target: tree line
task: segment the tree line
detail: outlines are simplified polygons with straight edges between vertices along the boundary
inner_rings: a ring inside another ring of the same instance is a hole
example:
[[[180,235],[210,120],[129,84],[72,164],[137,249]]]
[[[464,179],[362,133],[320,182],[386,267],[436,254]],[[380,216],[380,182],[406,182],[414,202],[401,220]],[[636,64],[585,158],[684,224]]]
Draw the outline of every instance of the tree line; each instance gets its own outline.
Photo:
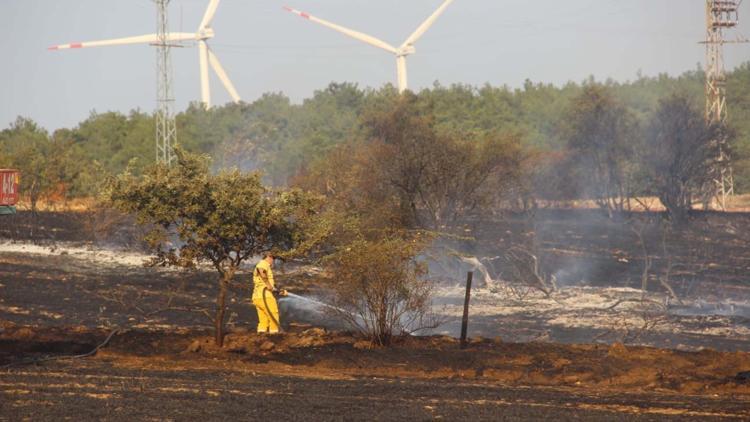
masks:
[[[342,154],[364,140],[382,137],[379,155],[394,147],[390,136],[426,136],[446,149],[441,166],[476,165],[476,172],[450,187],[434,175],[423,175],[421,180],[447,191],[466,192],[491,168],[496,147],[510,152],[526,174],[517,176],[513,189],[519,202],[541,199],[595,199],[605,210],[616,211],[627,207],[628,197],[639,195],[659,195],[665,184],[688,186],[661,198],[679,206],[686,193],[705,180],[682,180],[679,175],[659,174],[659,166],[688,144],[656,138],[660,122],[665,126],[681,106],[696,115],[702,114],[704,73],[698,69],[678,76],[639,77],[628,83],[588,80],[557,86],[527,81],[522,88],[459,85],[443,86],[437,83],[410,96],[409,104],[395,105],[400,99],[394,87],[387,85],[379,89],[362,89],[351,83],[333,83],[296,105],[282,93],[268,93],[251,103],[231,104],[206,110],[195,103],[177,115],[178,140],[184,150],[211,155],[214,170],[235,167],[242,171],[261,170],[266,183],[275,186],[289,185],[312,173]],[[55,200],[95,195],[104,176],[121,173],[129,164],[136,173],[153,163],[155,156],[153,115],[135,110],[126,115],[118,112],[93,113],[74,128],[62,128],[49,132],[31,120],[21,117],[0,132],[0,166],[23,170],[22,189],[34,206],[39,197]],[[750,190],[750,62],[730,72],[728,80],[731,146],[736,190],[742,193]],[[372,116],[400,106],[416,127],[402,127],[403,134],[372,133]],[[427,198],[413,186],[405,186],[400,195],[420,195],[421,204],[407,205],[425,207],[433,220],[446,219],[446,209],[453,207],[446,195]],[[399,159],[408,154],[425,162],[442,159],[427,145],[400,144]],[[704,162],[687,163],[681,156],[683,173],[693,174]],[[709,136],[718,129],[691,127],[689,135]],[[671,109],[663,102],[672,97],[683,99],[682,106],[672,103]]]

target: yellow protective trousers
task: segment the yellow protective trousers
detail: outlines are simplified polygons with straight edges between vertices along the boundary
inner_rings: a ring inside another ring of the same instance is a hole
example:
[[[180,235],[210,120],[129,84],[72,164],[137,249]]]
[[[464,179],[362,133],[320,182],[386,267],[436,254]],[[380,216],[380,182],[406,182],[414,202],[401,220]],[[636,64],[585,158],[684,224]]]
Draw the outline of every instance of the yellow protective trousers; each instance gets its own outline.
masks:
[[[257,333],[278,333],[280,329],[279,324],[280,323],[278,307],[276,299],[270,291],[264,289],[263,293],[264,297],[254,298],[252,303],[255,305],[258,315],[259,322],[257,328]]]

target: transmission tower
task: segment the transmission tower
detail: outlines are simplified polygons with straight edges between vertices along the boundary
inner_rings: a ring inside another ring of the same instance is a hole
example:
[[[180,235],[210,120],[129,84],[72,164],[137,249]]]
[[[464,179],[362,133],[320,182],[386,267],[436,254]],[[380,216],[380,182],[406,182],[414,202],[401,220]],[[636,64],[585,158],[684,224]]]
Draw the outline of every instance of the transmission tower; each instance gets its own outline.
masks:
[[[168,4],[170,0],[154,0],[157,7],[157,36],[158,40],[156,44],[157,58],[157,102],[158,108],[156,114],[156,162],[171,164],[174,159],[174,148],[176,144],[176,125],[174,113],[174,99],[172,91],[172,70],[170,50],[174,46],[168,42]]]
[[[724,31],[734,29],[738,23],[738,10],[742,0],[706,0],[706,25],[707,37],[705,41],[706,47],[706,79],[705,94],[706,100],[705,117],[708,123],[717,124],[722,127],[727,124],[726,83],[726,75],[723,57],[723,44],[748,42],[742,39],[729,40],[725,38]],[[721,208],[726,209],[726,198],[734,193],[734,187],[730,156],[726,137],[722,134],[719,139],[714,140],[718,145],[718,156],[715,161],[713,170],[715,187],[715,196],[718,200]]]

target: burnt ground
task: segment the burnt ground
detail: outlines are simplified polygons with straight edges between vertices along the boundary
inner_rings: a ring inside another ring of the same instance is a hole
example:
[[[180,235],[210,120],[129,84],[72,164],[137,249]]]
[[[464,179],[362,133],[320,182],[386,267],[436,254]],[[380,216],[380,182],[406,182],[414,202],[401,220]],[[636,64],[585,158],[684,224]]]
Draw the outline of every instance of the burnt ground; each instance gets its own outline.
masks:
[[[288,322],[298,320],[293,313],[284,314],[289,334],[267,338],[248,333],[255,324],[254,309],[246,302],[250,292],[237,285],[230,302],[230,331],[224,349],[214,347],[207,329],[215,295],[215,276],[209,271],[177,272],[83,261],[62,252],[42,257],[21,253],[0,253],[0,405],[0,419],[102,419],[219,419],[275,416],[296,419],[414,419],[541,420],[675,420],[750,419],[750,383],[736,374],[750,370],[749,348],[734,344],[733,352],[682,352],[624,345],[521,343],[475,338],[467,350],[460,350],[455,340],[447,337],[410,338],[389,349],[372,348],[352,335]],[[681,294],[729,295],[747,288],[750,218],[742,214],[723,216],[710,214],[687,230],[668,233],[668,257],[654,249],[654,278],[671,261],[680,263],[671,280]],[[549,212],[541,229],[547,265],[551,262],[573,263],[567,282],[575,285],[579,266],[590,283],[604,283],[607,277],[640,286],[643,257],[633,231],[606,219],[585,218],[566,212]],[[3,238],[30,239],[55,247],[49,239],[88,243],[112,240],[101,217],[76,214],[44,213],[36,217],[20,214],[12,228],[6,219],[0,223]],[[499,220],[480,232],[475,248],[501,247],[514,236],[525,236],[518,221]],[[323,283],[316,274],[289,271],[283,281],[297,293],[315,292]],[[39,360],[86,353],[101,343],[113,329],[120,329],[107,346],[89,358]],[[120,243],[138,244],[131,231],[115,228]],[[655,246],[663,242],[664,232],[643,230]]]
[[[531,216],[527,214],[507,213],[488,221],[476,221],[466,224],[466,233],[477,238],[461,245],[461,249],[480,256],[498,255],[513,245],[528,244],[536,237],[541,270],[549,274],[555,274],[560,285],[577,285],[581,284],[640,288],[646,257],[651,259],[648,273],[650,290],[663,290],[657,280],[667,278],[674,289],[681,294],[711,296],[750,292],[750,213],[736,212],[695,212],[692,221],[682,226],[670,225],[661,213],[638,212],[609,218],[599,210],[581,209],[540,209]],[[498,267],[495,272],[502,275],[502,269]]]
[[[332,333],[316,328],[294,326],[284,335],[266,337],[238,330],[228,335],[224,348],[215,347],[208,333],[188,330],[168,331],[125,330],[114,335],[109,344],[92,357],[51,360],[32,364],[28,359],[75,354],[93,348],[108,336],[107,331],[78,329],[35,329],[6,325],[0,346],[15,350],[14,365],[0,370],[0,416],[9,420],[72,417],[79,419],[220,419],[258,417],[281,417],[294,420],[454,419],[485,420],[711,420],[750,418],[750,383],[735,376],[737,368],[750,368],[750,354],[707,351],[698,353],[620,346],[529,344],[508,344],[495,340],[476,339],[463,351],[454,338],[426,337],[402,340],[391,348],[374,348],[346,333]],[[15,359],[25,356],[25,364]]]
[[[449,382],[438,383],[413,379],[368,378],[337,380],[278,375],[250,374],[224,370],[189,370],[173,371],[126,369],[114,367],[106,362],[90,361],[85,363],[59,364],[45,369],[35,368],[3,378],[4,395],[19,399],[0,404],[0,411],[9,421],[28,417],[34,420],[57,419],[68,416],[77,420],[135,420],[154,419],[187,420],[270,420],[278,418],[284,420],[537,420],[629,421],[742,420],[748,417],[746,403],[705,397],[633,394],[595,395],[551,388],[525,388],[483,383]]]

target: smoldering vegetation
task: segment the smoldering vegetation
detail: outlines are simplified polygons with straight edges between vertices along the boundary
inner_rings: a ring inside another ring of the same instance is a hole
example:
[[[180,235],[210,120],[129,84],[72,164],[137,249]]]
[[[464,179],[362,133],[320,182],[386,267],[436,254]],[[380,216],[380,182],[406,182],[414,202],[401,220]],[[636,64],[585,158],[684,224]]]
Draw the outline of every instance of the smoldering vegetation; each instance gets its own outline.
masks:
[[[513,278],[517,270],[504,272],[504,251],[532,233],[523,224],[524,214],[509,214],[494,221],[485,221],[474,230],[462,229],[466,238],[436,241],[422,257],[430,263],[427,278],[432,285],[432,310],[442,325],[417,333],[459,335],[466,271],[475,271],[469,336],[499,337],[506,341],[595,342],[636,344],[685,349],[708,347],[724,350],[744,350],[748,340],[747,272],[748,218],[741,214],[711,213],[678,232],[670,233],[664,242],[659,215],[633,215],[631,220],[651,224],[644,234],[650,261],[645,294],[642,285],[646,260],[638,234],[621,221],[614,221],[594,210],[544,210],[536,213],[542,247],[539,252],[540,273],[555,275],[557,288],[546,294],[529,278]],[[204,313],[213,309],[212,276],[210,269],[193,271],[142,269],[149,254],[112,248],[111,243],[97,245],[93,239],[85,243],[70,241],[59,240],[35,245],[22,241],[3,244],[0,250],[7,265],[3,277],[4,300],[2,311],[8,322],[39,324],[51,323],[136,325],[144,327],[208,327],[211,320]],[[280,300],[284,323],[304,323],[336,330],[350,328],[333,309],[332,287],[337,278],[314,265],[290,262],[277,268],[279,282],[304,298]],[[251,263],[235,279],[228,312],[230,327],[253,327],[254,315],[247,301],[249,294],[248,280]],[[65,233],[64,216],[42,213],[39,217],[45,227],[57,233]],[[34,293],[33,288],[51,283],[44,294]],[[677,296],[676,300],[661,283],[665,279]],[[19,256],[26,256],[22,267],[15,264]],[[80,305],[69,301],[77,296],[84,300]],[[67,307],[76,305],[74,313]]]
[[[386,316],[397,332],[425,328],[424,332],[456,334],[456,306],[467,271],[475,271],[475,332],[515,340],[598,341],[693,347],[716,344],[715,338],[727,339],[726,349],[748,340],[748,217],[744,212],[719,212],[713,193],[717,137],[741,147],[748,137],[742,126],[718,127],[706,124],[690,87],[697,75],[687,75],[658,98],[638,102],[624,94],[624,87],[591,81],[562,89],[530,85],[520,92],[489,88],[439,87],[416,94],[397,95],[389,89],[369,93],[347,84],[330,86],[296,111],[280,96],[268,96],[254,104],[211,110],[189,109],[183,117],[187,134],[206,141],[193,149],[211,153],[215,172],[231,167],[244,171],[262,169],[264,181],[278,189],[295,188],[320,197],[316,223],[303,235],[309,241],[301,262],[322,267],[319,288],[306,291],[311,302],[287,300],[288,311],[309,322],[339,327],[329,312],[338,308],[354,316],[349,322],[373,312],[361,299],[376,280],[392,292],[416,292],[428,283],[432,290],[431,303],[422,295],[393,296],[397,303]],[[96,190],[111,168],[92,168],[69,175],[72,164],[60,161],[58,172],[38,173],[50,177],[27,187],[31,212],[0,220],[0,230],[12,238],[94,241],[98,247],[145,247],[132,217],[104,208],[69,214],[61,229],[51,229],[45,222],[62,214],[36,212],[37,201],[65,199]],[[73,132],[55,132],[52,145],[66,151],[82,133],[108,132],[92,119]],[[2,135],[6,141],[25,134],[42,135],[32,122],[20,120]],[[405,326],[402,316],[415,321],[413,312],[432,314],[443,325]],[[244,121],[218,140],[205,129],[236,119]],[[740,192],[745,162],[740,151],[735,167]],[[136,176],[145,170],[137,165],[130,168]],[[406,313],[398,304],[414,306]]]
[[[457,336],[463,301],[463,285],[467,271],[474,271],[477,288],[472,295],[473,333],[491,337],[497,335],[511,341],[608,342],[618,341],[662,347],[696,348],[709,347],[732,350],[745,350],[750,332],[750,292],[746,279],[748,248],[747,215],[708,213],[676,231],[660,214],[635,213],[624,219],[610,219],[595,210],[544,210],[536,213],[534,226],[524,226],[525,217],[518,214],[478,225],[476,239],[465,242],[431,265],[431,272],[442,285],[436,292],[435,306],[451,318],[437,332]],[[539,247],[509,254],[522,239],[535,237]]]
[[[734,348],[748,340],[747,244],[746,215],[695,209],[712,207],[717,137],[729,136],[724,129],[706,124],[700,110],[679,94],[663,97],[653,115],[642,122],[605,87],[592,84],[571,100],[560,128],[566,148],[557,155],[523,146],[522,135],[510,132],[473,136],[441,133],[435,113],[421,107],[418,98],[407,95],[363,117],[363,139],[346,143],[332,152],[324,164],[312,166],[297,177],[294,184],[326,195],[328,207],[354,218],[368,230],[359,233],[376,241],[380,237],[399,236],[408,240],[421,235],[431,238],[419,256],[429,265],[428,280],[443,287],[462,284],[467,271],[475,271],[478,288],[487,292],[479,311],[486,316],[509,315],[486,322],[482,332],[495,335],[503,325],[524,326],[528,333],[505,332],[513,340],[549,339],[556,341],[620,341],[684,347],[713,344],[712,335],[732,339],[725,347]],[[441,289],[434,310],[455,305],[462,291]],[[452,328],[429,331],[456,335],[458,310],[435,310],[453,321]],[[705,336],[705,340],[667,339],[664,334],[687,333]]]

